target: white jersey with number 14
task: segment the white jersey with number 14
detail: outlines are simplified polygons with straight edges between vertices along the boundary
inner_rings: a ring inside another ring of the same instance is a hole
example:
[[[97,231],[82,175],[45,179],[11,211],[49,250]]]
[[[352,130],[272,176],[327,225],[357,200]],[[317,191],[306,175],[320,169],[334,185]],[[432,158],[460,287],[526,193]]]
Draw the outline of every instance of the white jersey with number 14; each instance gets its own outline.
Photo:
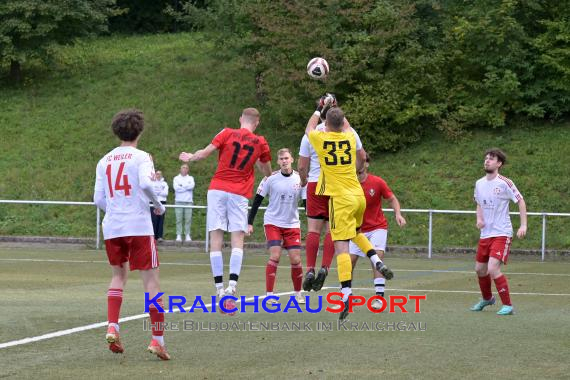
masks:
[[[103,157],[98,163],[96,173],[95,192],[105,192],[106,208],[103,223],[103,235],[105,240],[118,237],[133,236],[145,236],[154,235],[149,206],[149,200],[142,190],[140,184],[151,182],[154,171],[152,159],[148,153],[133,147],[117,147]]]

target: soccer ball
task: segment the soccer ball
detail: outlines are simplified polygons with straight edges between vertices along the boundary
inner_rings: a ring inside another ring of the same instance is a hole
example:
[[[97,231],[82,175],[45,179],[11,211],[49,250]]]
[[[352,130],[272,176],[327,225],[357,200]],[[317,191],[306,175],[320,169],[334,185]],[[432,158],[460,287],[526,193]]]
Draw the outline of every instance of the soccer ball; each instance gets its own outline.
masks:
[[[324,79],[328,75],[329,71],[329,67],[328,62],[323,58],[317,57],[310,60],[307,66],[307,72],[310,77],[314,79]]]

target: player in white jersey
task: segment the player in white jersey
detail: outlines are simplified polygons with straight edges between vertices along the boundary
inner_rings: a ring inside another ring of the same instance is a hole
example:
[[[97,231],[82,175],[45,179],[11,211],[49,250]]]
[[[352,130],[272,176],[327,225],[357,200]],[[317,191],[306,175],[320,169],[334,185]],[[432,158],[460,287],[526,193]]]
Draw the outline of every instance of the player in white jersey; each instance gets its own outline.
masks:
[[[103,222],[103,232],[108,259],[112,269],[112,277],[108,291],[108,327],[106,338],[110,350],[116,353],[125,352],[119,337],[119,318],[123,295],[123,290],[127,281],[128,269],[140,271],[145,291],[151,300],[160,292],[159,277],[159,264],[150,212],[148,205],[150,200],[154,206],[156,215],[164,214],[165,208],[158,200],[153,190],[153,181],[155,174],[151,155],[136,148],[144,126],[143,113],[137,110],[124,110],[115,115],[112,122],[113,133],[121,140],[121,145],[105,155],[97,164],[94,197],[94,203],[106,213]],[[163,333],[164,315],[152,304],[149,311],[152,326],[152,340],[147,350],[163,360],[169,360],[170,357],[164,345]],[[162,306],[162,301],[159,297],[157,303]]]
[[[324,283],[334,255],[334,246],[330,234],[328,222],[329,217],[328,208],[329,197],[316,194],[317,183],[320,175],[320,165],[318,157],[309,140],[306,134],[302,139],[300,147],[298,168],[303,186],[306,184],[307,197],[306,204],[307,224],[308,230],[306,240],[306,251],[307,271],[303,284],[303,288],[306,292],[312,290],[317,291],[321,289]],[[316,260],[320,242],[320,237],[323,231],[326,231],[324,242],[323,253],[321,268],[315,277],[315,270]],[[357,150],[362,150],[362,143],[357,133],[352,128],[351,129],[345,119],[345,125],[352,130],[356,138]],[[320,131],[325,131],[325,124],[323,122],[315,128]],[[326,114],[326,109],[320,114],[323,121]]]
[[[478,180],[475,187],[474,198],[477,204],[477,226],[481,231],[476,257],[476,264],[475,269],[482,295],[482,300],[470,308],[474,311],[481,311],[487,306],[495,304],[495,298],[492,294],[491,287],[491,280],[494,281],[503,306],[496,314],[501,315],[513,315],[513,308],[510,298],[508,283],[506,278],[501,272],[501,264],[507,264],[510,249],[513,230],[509,214],[509,202],[518,203],[520,215],[520,227],[517,232],[517,238],[524,238],[527,231],[527,215],[525,201],[515,185],[511,180],[499,174],[499,170],[506,162],[506,155],[499,149],[490,149],[485,154],[484,168],[486,176]]]
[[[263,179],[259,186],[251,209],[248,216],[248,233],[253,232],[253,225],[256,214],[264,198],[269,195],[269,203],[264,216],[264,228],[270,257],[266,267],[266,292],[267,296],[273,295],[276,274],[281,255],[282,247],[288,250],[291,269],[291,276],[296,297],[297,303],[304,304],[305,300],[301,295],[301,291],[303,272],[300,255],[301,239],[298,205],[302,195],[300,175],[292,169],[293,158],[290,149],[282,148],[277,153],[280,170],[275,172],[270,176]]]

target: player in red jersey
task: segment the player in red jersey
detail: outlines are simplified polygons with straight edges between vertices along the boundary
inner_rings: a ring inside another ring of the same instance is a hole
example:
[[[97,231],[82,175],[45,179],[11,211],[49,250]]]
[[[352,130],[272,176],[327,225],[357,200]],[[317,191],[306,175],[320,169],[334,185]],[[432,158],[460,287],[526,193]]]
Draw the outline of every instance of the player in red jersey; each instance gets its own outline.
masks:
[[[149,200],[154,204],[154,214],[163,215],[166,209],[157,198],[153,190],[154,168],[151,156],[147,153],[136,148],[144,126],[143,113],[137,110],[124,110],[115,115],[112,122],[113,133],[121,140],[121,145],[108,153],[97,164],[94,198],[94,203],[106,213],[103,222],[103,232],[108,259],[112,269],[112,278],[108,291],[108,328],[106,336],[110,351],[122,354],[124,350],[119,337],[119,319],[124,287],[127,281],[128,269],[140,271],[144,287],[150,298],[154,298],[160,291],[159,278],[159,264],[149,206]],[[152,328],[152,340],[147,349],[163,360],[169,360],[170,357],[164,345],[163,332],[164,314],[159,312],[155,306],[151,304],[149,311]],[[157,303],[162,304],[160,297]]]
[[[254,108],[245,108],[241,114],[239,129],[225,128],[217,134],[209,145],[193,154],[182,152],[179,157],[184,162],[203,160],[215,151],[219,151],[217,169],[211,181],[207,197],[207,223],[210,234],[210,258],[213,276],[218,296],[235,295],[238,279],[242,266],[244,237],[248,229],[247,211],[248,207],[248,199],[252,196],[254,181],[254,165],[266,176],[272,175],[270,149],[264,137],[253,134],[260,123],[260,113]],[[229,286],[224,291],[223,276],[223,265],[222,250],[224,231],[231,232],[231,248]],[[226,308],[234,308],[234,303],[230,300]]]
[[[366,207],[361,228],[361,232],[369,239],[381,260],[384,261],[384,255],[386,247],[388,227],[387,221],[382,209],[382,199],[388,200],[395,214],[396,223],[401,227],[406,226],[406,220],[401,214],[399,201],[385,181],[380,177],[368,173],[368,169],[370,161],[370,157],[366,153],[366,159],[362,170],[358,172],[358,179],[364,191],[366,199]],[[385,279],[379,271],[372,264],[374,286],[376,295],[384,296],[385,288]],[[359,257],[366,257],[366,254],[361,251],[356,244],[350,241],[349,252],[350,252],[353,269],[353,271]],[[372,305],[373,308],[379,309],[383,306],[379,300],[375,300]]]

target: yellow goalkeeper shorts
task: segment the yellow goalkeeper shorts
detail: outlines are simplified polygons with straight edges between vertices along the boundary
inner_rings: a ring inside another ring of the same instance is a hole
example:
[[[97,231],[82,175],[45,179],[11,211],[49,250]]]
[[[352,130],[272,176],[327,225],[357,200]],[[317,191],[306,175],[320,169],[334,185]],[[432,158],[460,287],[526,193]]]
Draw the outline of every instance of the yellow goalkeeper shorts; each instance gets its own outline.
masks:
[[[366,200],[364,195],[345,195],[341,196],[331,196],[329,200],[329,216],[331,236],[333,241],[344,240],[349,240],[355,237],[357,229],[361,226],[366,206]]]

